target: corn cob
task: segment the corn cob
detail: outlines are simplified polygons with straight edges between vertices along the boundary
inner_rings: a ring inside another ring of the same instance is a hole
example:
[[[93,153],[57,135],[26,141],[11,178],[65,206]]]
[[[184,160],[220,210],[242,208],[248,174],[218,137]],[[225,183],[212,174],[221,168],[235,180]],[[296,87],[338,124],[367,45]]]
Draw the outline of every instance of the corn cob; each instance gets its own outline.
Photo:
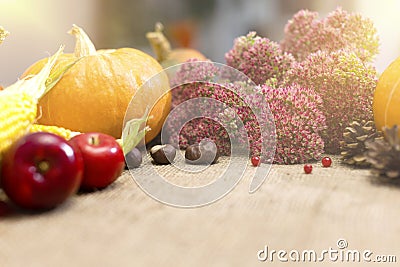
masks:
[[[35,123],[28,126],[29,130],[29,133],[42,132],[46,132],[55,134],[62,137],[67,140],[68,140],[77,135],[81,134],[80,132],[76,132],[65,128],[51,125],[51,126],[47,125],[37,124]],[[134,132],[130,133],[132,139],[133,138],[143,138],[144,133],[148,131],[148,127],[147,129],[146,127],[145,132],[140,132],[138,133]],[[122,138],[120,138],[115,140],[121,147],[124,147]],[[129,127],[133,128],[132,127],[132,125],[128,123]],[[128,138],[128,135],[126,135],[126,138]],[[132,149],[132,146],[128,148]],[[133,144],[136,145],[136,143]]]
[[[138,119],[132,119],[126,123],[123,132],[123,137],[115,140],[123,149],[126,154],[142,140],[146,132],[150,130],[150,128],[146,127],[140,130],[140,126],[146,121],[147,115],[147,110],[146,113],[142,118]],[[55,134],[60,136],[67,140],[68,140],[77,135],[81,134],[80,132],[76,132],[62,127],[37,124],[33,124],[29,126],[29,133],[40,132],[47,132]]]
[[[27,77],[0,91],[0,155],[2,155],[13,143],[15,141],[27,133],[31,124],[33,124],[37,116],[37,103],[41,96],[48,92],[51,88],[47,83],[54,85],[53,80],[49,82],[48,80],[50,72],[58,57],[63,52],[63,47],[61,47],[54,55],[50,57],[47,63],[37,75],[33,76]],[[57,77],[49,77],[52,78],[59,78]]]
[[[29,133],[40,132],[46,132],[55,134],[62,137],[67,140],[68,140],[75,136],[80,134],[80,132],[75,132],[65,128],[51,125],[53,126],[51,126],[38,124],[32,124],[29,129]]]
[[[46,132],[55,134],[64,138],[64,139],[68,140],[77,135],[82,134],[79,132],[71,131],[71,130],[61,127],[56,126],[52,126],[37,124],[32,124],[29,129],[29,133],[42,132]],[[123,145],[123,140],[119,137],[116,141],[121,147],[121,148],[125,147]]]
[[[35,124],[31,124],[29,128],[29,133],[42,132],[46,132],[55,134],[62,137],[67,140],[68,140],[77,135],[81,134],[80,132],[76,132],[66,128],[50,125],[52,126],[47,125]],[[121,147],[123,147],[123,143],[121,138],[115,140]]]
[[[146,132],[150,130],[149,126],[144,128],[145,129],[140,129],[140,125],[142,125],[146,120],[148,111],[146,111],[145,115],[139,119],[133,119],[127,122],[124,129],[123,134],[126,143],[125,146],[122,138],[116,139],[116,142],[123,148],[126,153],[130,151],[133,147],[137,145],[144,136]],[[29,130],[29,133],[40,132],[47,132],[55,134],[62,137],[67,140],[68,140],[77,135],[81,134],[80,132],[76,132],[62,127],[37,124],[32,124],[28,126]]]
[[[61,127],[50,125],[52,126],[37,124],[31,124],[29,128],[29,133],[42,132],[46,132],[55,134],[67,140],[68,140],[77,135],[82,134],[79,132],[71,131],[71,130]],[[123,149],[123,142],[121,138],[115,140]]]
[[[35,101],[26,94],[22,93],[23,94],[12,94],[0,97],[0,101],[3,102],[0,112],[1,121],[0,122],[0,151],[2,152],[6,150],[16,139],[21,137],[26,131],[25,131],[29,126],[35,120],[36,116],[36,105]]]

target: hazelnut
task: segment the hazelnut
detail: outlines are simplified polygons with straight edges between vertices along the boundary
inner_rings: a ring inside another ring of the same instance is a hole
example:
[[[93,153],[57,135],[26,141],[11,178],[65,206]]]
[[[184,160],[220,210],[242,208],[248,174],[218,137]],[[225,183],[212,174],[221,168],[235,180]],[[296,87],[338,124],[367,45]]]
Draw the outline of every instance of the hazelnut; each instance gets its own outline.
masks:
[[[137,148],[133,148],[132,150],[125,155],[126,165],[127,168],[130,169],[137,168],[141,165],[142,161],[142,155],[139,149]]]
[[[165,144],[163,145],[157,145],[153,146],[150,150],[150,154],[156,164],[170,164],[174,159],[176,155],[176,148],[169,144]]]
[[[186,162],[187,162],[191,164],[212,164],[216,163],[219,157],[219,153],[216,145],[213,141],[209,140],[203,140],[199,143],[196,143],[186,148],[185,154]]]

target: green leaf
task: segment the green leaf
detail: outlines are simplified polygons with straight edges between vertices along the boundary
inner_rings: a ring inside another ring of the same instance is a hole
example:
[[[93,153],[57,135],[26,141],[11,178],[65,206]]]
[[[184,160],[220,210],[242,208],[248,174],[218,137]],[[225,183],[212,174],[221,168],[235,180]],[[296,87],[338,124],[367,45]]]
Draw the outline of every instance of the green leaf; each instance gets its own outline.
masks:
[[[25,93],[37,101],[51,88],[48,89],[46,84],[49,77],[50,73],[58,58],[63,52],[64,46],[62,45],[55,54],[49,57],[47,62],[39,72],[35,75],[27,76],[11,85],[0,92],[6,94],[10,92],[13,93],[17,92],[21,93]]]
[[[145,127],[141,126],[147,121],[148,117],[148,108],[146,108],[144,115],[140,118],[139,119],[135,118],[128,121],[125,125],[122,134],[122,147],[124,154],[126,154],[139,144],[139,143],[144,137],[146,133],[146,132],[150,130],[150,128],[146,126]]]
[[[51,73],[46,81],[45,87],[46,86],[45,92],[43,95],[45,94],[53,88],[68,70],[80,60],[82,58],[80,58],[62,68],[59,68],[55,70]]]

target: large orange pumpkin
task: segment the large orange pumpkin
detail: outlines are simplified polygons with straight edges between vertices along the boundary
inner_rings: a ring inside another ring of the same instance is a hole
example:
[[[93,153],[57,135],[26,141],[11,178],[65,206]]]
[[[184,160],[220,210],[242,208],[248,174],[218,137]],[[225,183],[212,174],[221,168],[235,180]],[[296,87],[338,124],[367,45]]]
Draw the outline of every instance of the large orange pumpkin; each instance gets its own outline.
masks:
[[[142,85],[151,77],[162,71],[162,66],[151,56],[139,50],[131,48],[96,50],[92,42],[82,29],[74,25],[70,33],[76,37],[76,46],[74,54],[65,54],[58,60],[55,71],[60,67],[64,67],[79,59],[64,75],[50,92],[43,97],[39,103],[42,113],[38,123],[48,125],[54,125],[82,132],[102,132],[120,139],[124,120],[124,116],[132,97]],[[138,118],[143,116],[147,108],[151,111],[146,124],[152,129],[146,135],[146,143],[152,140],[160,131],[163,123],[170,110],[171,95],[169,91],[169,84],[168,77],[162,73],[156,79],[152,79],[150,84],[136,95],[130,115]],[[44,59],[37,62],[27,69],[23,75],[37,74],[48,59]]]

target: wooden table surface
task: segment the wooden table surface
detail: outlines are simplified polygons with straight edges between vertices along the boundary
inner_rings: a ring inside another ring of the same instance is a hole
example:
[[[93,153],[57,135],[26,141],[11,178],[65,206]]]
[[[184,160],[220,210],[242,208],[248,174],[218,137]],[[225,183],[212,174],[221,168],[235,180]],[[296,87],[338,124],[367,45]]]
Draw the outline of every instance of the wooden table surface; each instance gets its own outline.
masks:
[[[343,266],[399,266],[400,254],[400,186],[381,182],[371,176],[368,170],[353,169],[342,165],[335,156],[333,166],[329,168],[322,168],[319,163],[315,163],[313,173],[309,175],[304,174],[302,165],[273,165],[267,180],[255,194],[248,194],[249,181],[256,168],[248,168],[243,178],[235,189],[225,197],[210,205],[193,209],[176,208],[159,203],[141,191],[127,171],[114,184],[103,190],[74,196],[61,206],[51,211],[42,213],[18,213],[0,218],[0,266],[192,266]],[[322,263],[282,262],[275,258],[272,262],[268,259],[264,262],[258,260],[257,253],[267,246],[269,250],[299,251],[314,250],[318,253],[329,248],[339,250],[337,244],[338,239],[345,239],[348,245],[344,250],[372,251],[372,259],[378,255],[395,255],[398,263],[357,263],[331,262],[327,256]],[[184,178],[171,172],[169,179],[178,181]],[[211,167],[216,170],[224,165],[223,161]],[[5,199],[1,192],[0,199]]]

